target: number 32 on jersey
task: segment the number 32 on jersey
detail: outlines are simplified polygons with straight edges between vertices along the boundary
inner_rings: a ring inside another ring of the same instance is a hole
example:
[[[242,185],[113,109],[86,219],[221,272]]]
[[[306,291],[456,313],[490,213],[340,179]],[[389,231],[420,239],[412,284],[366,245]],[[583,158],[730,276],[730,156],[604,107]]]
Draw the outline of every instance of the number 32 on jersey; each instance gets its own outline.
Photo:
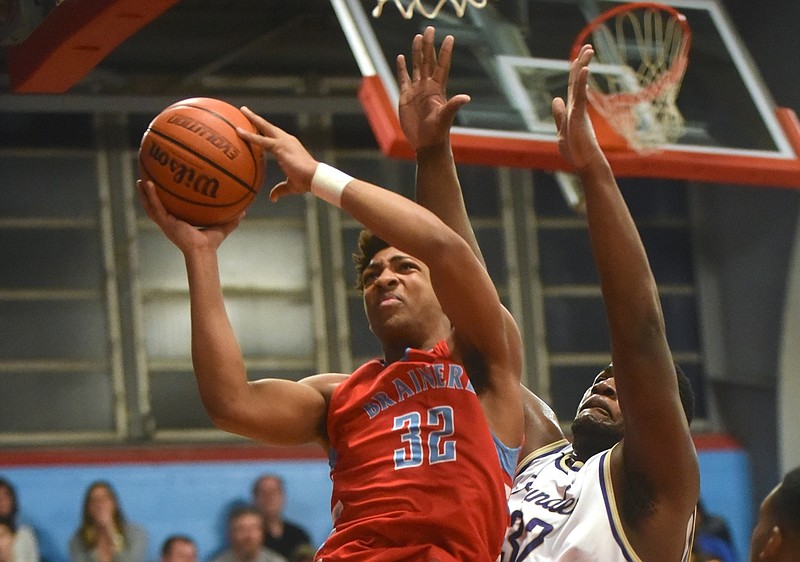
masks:
[[[399,432],[402,447],[394,450],[394,465],[396,470],[421,466],[427,461],[429,465],[445,462],[453,462],[456,458],[456,440],[451,438],[454,433],[453,407],[447,406],[438,406],[421,413],[416,411],[395,417],[393,421],[393,430]]]

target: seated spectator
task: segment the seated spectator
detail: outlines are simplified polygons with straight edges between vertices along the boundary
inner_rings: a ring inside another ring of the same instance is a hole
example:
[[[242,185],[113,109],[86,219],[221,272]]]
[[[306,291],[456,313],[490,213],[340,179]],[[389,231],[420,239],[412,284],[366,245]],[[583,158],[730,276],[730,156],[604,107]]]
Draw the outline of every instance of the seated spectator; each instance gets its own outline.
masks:
[[[762,502],[759,509],[758,519],[752,534],[750,549],[750,562],[795,562],[800,561],[800,465],[787,473],[782,482],[775,487]]]
[[[146,562],[147,536],[143,528],[126,520],[115,492],[109,483],[104,481],[96,481],[90,485],[84,497],[81,523],[69,543],[70,562]]]
[[[162,544],[160,562],[198,562],[198,557],[197,546],[195,542],[191,537],[184,535],[170,535]]]
[[[0,516],[0,562],[14,562],[14,555],[13,548],[15,537],[16,528],[12,519],[8,517],[4,517]]]
[[[697,507],[695,540],[694,545],[694,551],[700,556],[704,556],[710,560],[717,560],[721,562],[737,562],[738,558],[735,551],[727,523],[722,517],[708,512],[700,500]]]
[[[14,526],[16,530],[13,546],[14,556],[14,562],[39,562],[40,556],[38,542],[35,532],[30,526],[20,523],[17,518],[19,509],[16,491],[10,482],[3,478],[0,478],[0,517],[8,518]]]
[[[286,497],[283,480],[279,476],[271,474],[264,474],[256,480],[253,487],[253,500],[264,521],[265,531],[264,545],[289,559],[298,547],[311,544],[310,536],[305,529],[293,522],[286,520],[283,515]]]
[[[247,506],[241,506],[233,508],[228,516],[228,535],[229,547],[211,561],[214,562],[287,562],[286,558],[274,551],[263,546],[264,538],[264,530],[263,521],[260,513],[255,507]]]

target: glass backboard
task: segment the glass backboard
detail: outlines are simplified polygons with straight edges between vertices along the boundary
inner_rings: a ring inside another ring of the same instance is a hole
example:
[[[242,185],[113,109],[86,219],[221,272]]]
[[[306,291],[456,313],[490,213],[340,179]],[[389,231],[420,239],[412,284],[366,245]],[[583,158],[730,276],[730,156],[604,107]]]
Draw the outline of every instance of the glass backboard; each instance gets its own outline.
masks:
[[[445,6],[434,20],[416,14],[408,20],[387,5],[379,18],[371,15],[375,0],[331,0],[363,75],[360,99],[384,154],[406,158],[414,157],[402,134],[397,117],[398,89],[394,74],[395,58],[401,52],[409,58],[412,38],[430,24],[437,28],[437,42],[450,33],[456,38],[448,94],[467,93],[473,100],[460,110],[453,132],[453,150],[458,162],[568,171],[568,166],[558,153],[549,105],[554,96],[565,96],[570,54],[575,38],[589,21],[622,2],[615,0],[497,0],[480,9],[469,5],[462,18]],[[652,153],[640,154],[617,142],[603,144],[616,175],[800,188],[800,126],[793,110],[776,107],[722,5],[717,0],[671,0],[667,2],[685,16],[693,32],[688,65],[676,103],[684,119],[683,131],[676,141],[661,145]],[[593,63],[593,75],[623,76],[627,69]]]

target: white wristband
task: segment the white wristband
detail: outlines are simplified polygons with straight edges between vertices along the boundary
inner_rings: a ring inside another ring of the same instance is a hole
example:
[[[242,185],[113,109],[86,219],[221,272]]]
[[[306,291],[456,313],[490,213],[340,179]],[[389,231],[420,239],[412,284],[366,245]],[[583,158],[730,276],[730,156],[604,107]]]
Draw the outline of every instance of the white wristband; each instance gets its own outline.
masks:
[[[311,193],[323,200],[338,207],[341,207],[341,195],[346,185],[355,178],[339,170],[324,163],[319,163],[316,169],[311,182]]]

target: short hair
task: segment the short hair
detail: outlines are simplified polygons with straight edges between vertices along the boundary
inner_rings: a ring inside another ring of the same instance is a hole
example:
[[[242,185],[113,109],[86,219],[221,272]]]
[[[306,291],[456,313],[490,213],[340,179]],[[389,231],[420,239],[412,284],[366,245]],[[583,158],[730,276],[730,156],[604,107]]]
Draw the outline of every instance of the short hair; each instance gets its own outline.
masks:
[[[693,420],[694,416],[695,395],[690,380],[679,365],[675,364],[675,369],[677,380],[680,399],[689,426]]]
[[[261,483],[265,480],[275,480],[278,484],[281,491],[284,492],[285,488],[283,478],[276,474],[268,473],[262,475],[255,480],[253,484],[252,491],[253,498],[257,495],[258,489]]]
[[[185,542],[191,544],[196,547],[194,539],[187,535],[179,534],[174,534],[167,537],[162,544],[161,551],[161,556],[166,557],[170,552],[174,544],[178,542]]]
[[[356,276],[356,289],[363,294],[364,287],[362,277],[363,272],[368,266],[375,255],[377,253],[385,248],[389,247],[389,244],[372,233],[371,231],[365,229],[360,232],[356,251],[351,255],[355,264]]]
[[[784,477],[774,496],[773,503],[773,512],[780,527],[795,533],[800,533],[800,465],[787,473]]]
[[[229,525],[235,520],[243,516],[248,515],[253,515],[257,516],[262,521],[262,515],[260,511],[254,506],[247,504],[241,505],[236,505],[229,511],[227,521]]]

